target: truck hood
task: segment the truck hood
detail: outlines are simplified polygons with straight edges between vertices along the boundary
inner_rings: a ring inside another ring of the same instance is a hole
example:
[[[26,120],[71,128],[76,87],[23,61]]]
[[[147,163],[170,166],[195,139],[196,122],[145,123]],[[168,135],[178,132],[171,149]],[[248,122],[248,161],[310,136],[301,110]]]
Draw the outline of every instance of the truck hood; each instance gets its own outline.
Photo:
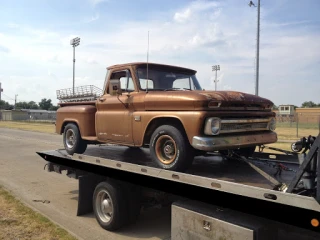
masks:
[[[225,109],[234,110],[238,109],[247,110],[262,110],[269,109],[273,106],[273,102],[267,99],[251,94],[241,92],[231,91],[169,91],[155,92],[151,91],[146,94],[145,101],[145,106],[146,110],[227,110]],[[219,107],[208,108],[209,103],[213,104],[213,106],[218,105]]]

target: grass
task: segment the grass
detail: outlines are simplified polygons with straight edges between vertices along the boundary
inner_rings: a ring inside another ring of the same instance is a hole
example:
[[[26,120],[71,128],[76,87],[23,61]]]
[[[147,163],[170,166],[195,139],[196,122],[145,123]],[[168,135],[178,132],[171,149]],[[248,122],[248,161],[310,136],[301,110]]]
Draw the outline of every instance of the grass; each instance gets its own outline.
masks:
[[[53,123],[35,122],[28,122],[10,121],[0,121],[0,127],[5,128],[18,129],[23,130],[40,132],[49,133],[55,133],[55,126]]]
[[[318,136],[319,132],[319,129],[317,128],[299,128],[298,131],[298,137],[297,134],[297,130],[295,127],[289,128],[291,127],[277,127],[276,130],[278,137],[279,141],[280,139],[285,140],[297,140],[303,137],[308,137],[309,135],[314,136]]]
[[[5,190],[0,186],[0,240],[5,240],[14,239],[25,240],[29,239],[40,240],[76,240],[76,238],[63,229],[53,223],[45,217],[29,208],[13,197],[9,192]]]
[[[271,144],[267,144],[264,146],[269,147],[277,148],[281,149],[286,150],[291,152],[292,151],[291,148],[291,143],[286,143],[278,142],[276,143]],[[266,148],[262,150],[264,151],[263,152],[269,153],[284,154],[281,152],[277,151]],[[259,149],[257,146],[256,151],[260,150]]]

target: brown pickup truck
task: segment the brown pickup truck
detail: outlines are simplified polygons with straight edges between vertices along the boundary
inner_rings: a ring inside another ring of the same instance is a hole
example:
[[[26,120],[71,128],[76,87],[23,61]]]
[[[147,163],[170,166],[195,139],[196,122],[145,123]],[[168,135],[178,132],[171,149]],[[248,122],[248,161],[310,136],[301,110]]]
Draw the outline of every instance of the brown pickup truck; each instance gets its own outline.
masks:
[[[57,112],[56,127],[56,133],[63,134],[63,142],[66,150],[69,154],[84,153],[88,144],[110,143],[132,147],[149,147],[152,159],[159,167],[170,170],[184,171],[191,165],[195,156],[210,152],[222,152],[233,149],[244,155],[251,155],[259,145],[277,142],[277,135],[274,131],[276,126],[275,114],[272,110],[273,103],[269,100],[258,96],[232,91],[207,91],[202,89],[197,79],[195,70],[181,67],[160,64],[140,62],[112,66],[108,67],[104,87],[96,99],[84,101],[78,101],[74,92],[75,99],[71,101],[60,102],[60,107]]]

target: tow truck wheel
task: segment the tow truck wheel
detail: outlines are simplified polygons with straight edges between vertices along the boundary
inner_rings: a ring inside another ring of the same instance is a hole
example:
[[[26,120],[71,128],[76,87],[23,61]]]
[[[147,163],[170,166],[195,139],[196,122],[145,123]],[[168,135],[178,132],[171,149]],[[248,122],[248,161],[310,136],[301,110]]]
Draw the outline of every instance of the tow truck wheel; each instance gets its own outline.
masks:
[[[119,229],[123,226],[128,223],[128,217],[130,214],[128,210],[127,197],[126,191],[123,185],[118,183],[115,181],[108,180],[107,182],[102,182],[97,185],[94,192],[93,197],[93,209],[96,219],[101,227],[105,229],[110,231],[114,231]]]
[[[81,138],[81,135],[79,130],[77,126],[73,123],[70,123],[66,125],[64,129],[63,139],[64,147],[68,154],[72,155],[75,153],[80,153],[80,154],[84,153],[87,147],[87,143]]]
[[[175,126],[168,125],[164,125],[157,128],[154,132],[151,137],[150,150],[151,156],[154,162],[161,168],[169,170],[178,171],[183,171],[187,169],[192,163],[194,156],[194,151],[187,138],[184,133]]]

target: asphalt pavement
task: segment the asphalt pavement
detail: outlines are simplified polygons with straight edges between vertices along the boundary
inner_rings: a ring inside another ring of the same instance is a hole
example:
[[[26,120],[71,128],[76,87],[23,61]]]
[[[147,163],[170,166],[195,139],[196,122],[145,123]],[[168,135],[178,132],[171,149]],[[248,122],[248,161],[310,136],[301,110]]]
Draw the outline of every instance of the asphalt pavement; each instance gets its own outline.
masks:
[[[82,216],[76,216],[78,193],[78,181],[68,177],[63,174],[50,173],[43,169],[46,162],[35,152],[63,148],[62,141],[62,136],[54,134],[50,134],[3,128],[0,128],[0,185],[2,185],[20,200],[29,206],[47,217],[54,222],[61,226],[79,239],[88,239],[92,240],[105,239],[120,240],[139,239],[170,239],[170,209],[150,209],[141,213],[140,217],[136,223],[116,233],[106,231],[99,226],[94,217],[93,213]]]

